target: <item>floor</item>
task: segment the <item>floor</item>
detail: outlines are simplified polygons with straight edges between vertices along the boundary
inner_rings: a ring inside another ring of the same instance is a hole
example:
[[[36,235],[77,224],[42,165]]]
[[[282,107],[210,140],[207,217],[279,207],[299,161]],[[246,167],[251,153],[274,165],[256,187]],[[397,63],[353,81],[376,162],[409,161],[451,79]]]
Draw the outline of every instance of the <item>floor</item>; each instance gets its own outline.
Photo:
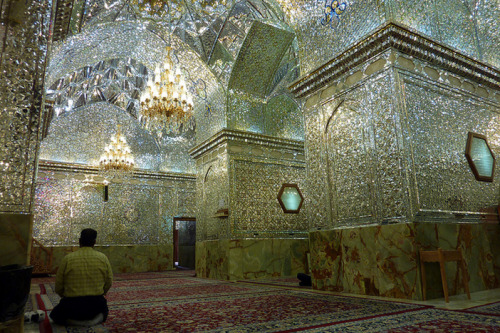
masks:
[[[500,288],[496,289],[482,291],[471,293],[471,299],[469,300],[466,294],[464,294],[449,296],[449,303],[446,303],[444,298],[434,299],[423,301],[407,300],[401,299],[397,301],[432,306],[440,309],[457,310],[461,310],[500,301]],[[342,293],[342,295],[349,295],[351,296],[385,300],[394,300],[396,299],[389,298],[366,296]]]
[[[437,308],[453,310],[460,310],[491,303],[500,300],[500,288],[498,289],[488,290],[471,293],[471,300],[468,300],[466,294],[456,295],[449,297],[450,302],[446,304],[444,298],[427,300],[428,301],[421,301],[399,300],[399,301],[433,306]],[[39,325],[36,323],[30,323],[24,325],[24,333],[39,333]],[[342,295],[348,295],[358,297],[387,300],[387,298],[369,296],[365,296],[342,293]],[[35,285],[31,292],[34,293],[40,292],[39,291]]]

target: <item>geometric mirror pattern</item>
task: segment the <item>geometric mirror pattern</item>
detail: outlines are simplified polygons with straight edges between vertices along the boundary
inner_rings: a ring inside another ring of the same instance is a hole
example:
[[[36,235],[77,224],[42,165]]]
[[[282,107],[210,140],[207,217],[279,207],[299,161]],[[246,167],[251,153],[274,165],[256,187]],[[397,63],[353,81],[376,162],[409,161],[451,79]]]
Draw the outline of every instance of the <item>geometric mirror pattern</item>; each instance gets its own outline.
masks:
[[[114,58],[100,61],[90,66],[86,66],[75,71],[59,79],[53,83],[47,91],[47,98],[54,101],[54,110],[57,115],[87,105],[98,102],[107,101],[125,110],[135,118],[137,118],[139,107],[138,100],[148,78],[148,70],[144,65],[131,58]]]
[[[285,52],[289,47],[295,37],[293,33],[258,21],[254,21],[242,46],[233,68],[228,86],[229,89],[236,89],[243,91],[265,98],[269,86]],[[249,75],[249,73],[258,73],[258,75]]]
[[[284,213],[299,213],[303,203],[304,199],[302,194],[297,184],[283,184],[278,194],[277,198],[281,207],[282,207]]]
[[[495,159],[493,153],[488,144],[486,136],[475,133],[469,132],[468,137],[465,154],[470,167],[475,177],[479,181],[483,181],[492,182],[494,177]]]

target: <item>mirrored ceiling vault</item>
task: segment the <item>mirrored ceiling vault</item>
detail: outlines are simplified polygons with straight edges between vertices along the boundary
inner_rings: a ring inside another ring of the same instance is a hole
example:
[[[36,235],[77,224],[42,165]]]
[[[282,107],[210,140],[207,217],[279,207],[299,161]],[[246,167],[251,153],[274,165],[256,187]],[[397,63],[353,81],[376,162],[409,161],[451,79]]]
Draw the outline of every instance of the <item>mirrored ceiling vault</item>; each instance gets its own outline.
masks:
[[[147,80],[152,78],[155,66],[163,62],[167,46],[172,46],[172,61],[181,68],[194,103],[195,130],[175,135],[167,133],[150,133],[137,127],[132,132],[143,131],[142,137],[152,136],[150,141],[156,142],[158,160],[153,159],[154,149],[138,143],[134,149],[134,139],[128,138],[133,152],[139,156],[137,168],[166,171],[194,172],[194,163],[187,154],[190,148],[228,126],[228,102],[234,94],[244,99],[256,99],[263,106],[280,96],[290,96],[286,87],[298,77],[297,44],[293,30],[287,26],[283,12],[276,1],[173,1],[160,10],[153,10],[142,0],[92,1],[74,0],[72,11],[58,18],[59,28],[67,25],[68,34],[60,34],[59,39],[53,46],[46,75],[47,99],[53,102],[53,118],[42,146],[41,158],[49,160],[96,165],[99,152],[84,152],[86,144],[73,146],[64,143],[67,153],[61,154],[55,147],[64,141],[62,127],[81,128],[88,125],[100,131],[97,136],[87,130],[87,138],[101,138],[92,144],[103,145],[114,132],[113,124],[137,120],[140,108],[140,97],[146,86]],[[269,133],[287,137],[303,137],[303,128],[297,136],[297,130],[285,131],[276,129]],[[90,112],[98,120],[93,125],[80,123],[84,118],[81,113]],[[286,113],[292,118],[302,119],[298,105],[291,103],[292,108]],[[273,101],[267,112],[283,113]],[[273,118],[267,115],[264,128],[277,128],[269,124]],[[82,143],[91,143],[81,136]],[[106,122],[111,128],[102,127]],[[229,107],[233,113],[239,111]],[[282,104],[289,108],[291,104]],[[116,112],[117,108],[125,112]]]
[[[193,132],[184,133],[179,137],[165,133],[158,141],[160,155],[164,155],[182,141],[184,146],[193,147],[225,128],[235,129],[288,138],[303,139],[303,122],[299,103],[274,103],[292,98],[287,88],[291,83],[325,63],[388,22],[395,22],[475,59],[498,67],[500,48],[499,8],[496,1],[462,0],[445,1],[431,0],[418,1],[374,0],[319,1],[301,0],[189,0],[185,1],[141,0],[59,0],[62,7],[65,3],[72,9],[57,12],[54,28],[55,43],[52,48],[47,73],[46,85],[49,99],[54,100],[54,119],[98,102],[125,110],[124,114],[136,120],[138,113],[138,98],[144,90],[144,82],[150,78],[156,65],[161,64],[166,54],[166,46],[173,46],[173,62],[181,67],[188,91],[193,97],[196,128]],[[293,130],[281,131],[277,129],[280,114],[285,114],[299,126]],[[167,170],[179,169],[187,172],[194,168],[186,151],[182,167],[170,166]]]

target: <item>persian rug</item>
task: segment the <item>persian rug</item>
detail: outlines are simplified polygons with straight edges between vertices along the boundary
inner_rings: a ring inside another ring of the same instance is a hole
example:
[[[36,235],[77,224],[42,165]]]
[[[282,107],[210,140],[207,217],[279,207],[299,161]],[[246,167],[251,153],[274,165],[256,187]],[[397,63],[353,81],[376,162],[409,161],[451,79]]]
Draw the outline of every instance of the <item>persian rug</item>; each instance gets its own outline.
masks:
[[[37,310],[41,310],[45,312],[45,320],[39,323],[39,331],[42,333],[109,333],[108,329],[102,325],[98,325],[86,327],[76,326],[63,326],[53,323],[49,318],[50,311],[59,303],[60,297],[54,292],[55,278],[44,278],[40,281],[45,282],[38,285],[40,292],[35,294],[31,294],[28,300],[25,308],[25,312],[28,312]],[[32,285],[33,283],[35,279],[32,279]]]
[[[374,300],[314,292],[295,288],[285,289],[272,286],[237,283],[193,278],[173,279],[169,278],[161,280],[135,281],[131,284],[120,281],[114,285],[107,296],[110,313],[105,325],[112,332],[275,332],[291,330],[305,330],[322,325],[329,325],[333,322],[339,322],[377,316],[415,311],[428,308],[420,305]]]
[[[264,279],[246,280],[239,280],[238,282],[244,283],[248,283],[262,285],[282,286],[285,287],[294,287],[307,289],[311,289],[311,287],[309,286],[299,286],[299,280],[295,277],[279,277],[275,278]]]
[[[463,312],[472,313],[500,316],[500,302],[495,302],[489,304],[478,306],[472,307],[465,310],[462,310]]]
[[[107,321],[102,325],[84,328],[55,326],[47,320],[40,324],[40,332],[46,333],[155,332],[395,332],[500,332],[499,302],[460,311],[442,310],[415,304],[339,295],[295,287],[289,288],[279,279],[248,281],[244,283],[203,279],[185,275],[161,274],[155,273],[142,278],[142,273],[116,279],[106,297],[110,311]],[[54,292],[54,280],[37,285],[41,293],[30,295],[31,309],[41,309],[49,312],[60,299]]]
[[[452,333],[475,332],[485,332],[492,333],[500,331],[500,317],[468,313],[460,311],[444,310],[430,308],[414,311],[410,311],[397,314],[391,314],[384,316],[376,316],[359,320],[352,320],[324,325],[317,325],[316,327],[305,330],[299,329],[282,331],[285,332],[335,332],[349,333],[360,332],[387,332],[391,333],[426,332],[441,332]]]

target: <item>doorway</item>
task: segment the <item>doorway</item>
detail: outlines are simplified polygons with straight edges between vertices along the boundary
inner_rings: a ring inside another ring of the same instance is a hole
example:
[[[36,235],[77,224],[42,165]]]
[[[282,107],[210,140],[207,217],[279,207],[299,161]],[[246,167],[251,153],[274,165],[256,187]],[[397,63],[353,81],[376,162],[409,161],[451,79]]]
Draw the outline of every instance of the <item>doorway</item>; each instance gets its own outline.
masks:
[[[196,219],[192,217],[174,217],[173,222],[173,233],[174,255],[173,253],[174,261],[174,268],[181,269],[195,269],[195,254],[196,232]]]

